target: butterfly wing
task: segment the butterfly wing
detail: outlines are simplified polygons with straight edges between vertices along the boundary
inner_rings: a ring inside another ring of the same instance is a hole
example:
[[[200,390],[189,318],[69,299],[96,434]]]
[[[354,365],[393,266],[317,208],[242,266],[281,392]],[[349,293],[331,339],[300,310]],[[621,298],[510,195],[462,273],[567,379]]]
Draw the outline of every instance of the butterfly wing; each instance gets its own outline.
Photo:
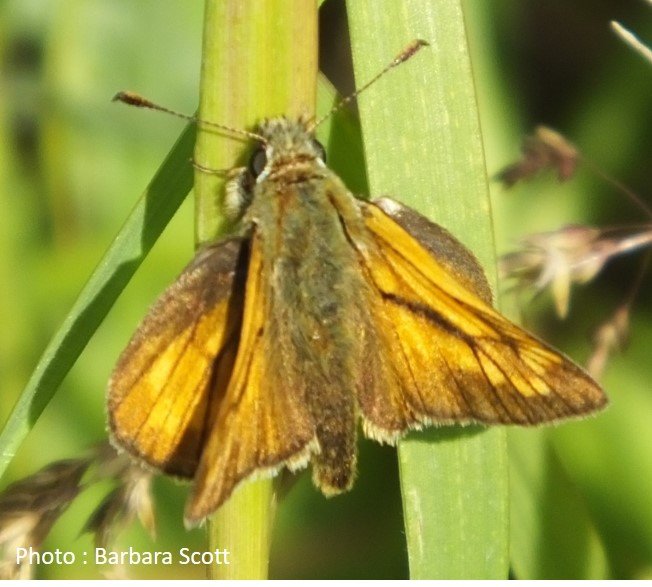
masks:
[[[108,400],[109,423],[114,444],[165,473],[192,478],[198,465],[211,414],[211,402],[218,402],[232,365],[238,342],[242,317],[242,293],[245,279],[248,247],[245,239],[233,238],[201,250],[150,310],[119,359],[109,383]]]
[[[271,332],[269,283],[268,268],[264,265],[261,252],[261,236],[254,232],[246,288],[242,335],[231,377],[223,400],[218,407],[196,475],[193,491],[186,508],[185,517],[187,524],[192,526],[221,505],[230,495],[238,484],[250,477],[274,475],[283,465],[294,471],[307,465],[312,453],[318,450],[314,424],[306,402],[297,387],[281,378],[283,357]]]
[[[370,354],[367,361],[378,373],[369,375],[372,385],[359,389],[358,398],[366,435],[382,441],[393,442],[404,428],[417,428],[426,423],[495,423],[530,425],[588,413],[604,406],[607,400],[602,390],[583,370],[566,357],[503,317],[490,306],[486,280],[477,278],[478,268],[471,254],[458,242],[458,257],[463,257],[462,267],[438,260],[443,248],[451,248],[451,236],[420,216],[419,240],[431,243],[425,247],[377,205],[360,203],[369,237],[364,244],[355,243],[369,284],[376,323],[376,333],[386,364],[381,366]],[[406,226],[415,226],[408,220],[403,220]]]

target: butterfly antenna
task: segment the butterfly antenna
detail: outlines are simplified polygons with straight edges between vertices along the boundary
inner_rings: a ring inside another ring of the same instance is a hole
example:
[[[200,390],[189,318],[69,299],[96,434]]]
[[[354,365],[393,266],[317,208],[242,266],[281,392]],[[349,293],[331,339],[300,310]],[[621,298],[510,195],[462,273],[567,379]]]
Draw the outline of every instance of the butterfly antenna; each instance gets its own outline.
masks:
[[[311,132],[345,105],[356,99],[362,93],[393,68],[405,62],[418,52],[423,46],[429,46],[428,42],[420,39],[416,39],[405,48],[382,70],[365,84],[343,99],[338,103],[326,114],[313,123],[310,127]]]
[[[266,144],[264,137],[253,132],[199,119],[195,116],[190,116],[167,108],[153,102],[135,93],[126,91],[120,91],[113,97],[112,101],[117,101],[132,106],[149,109],[160,112],[166,113],[182,119],[231,133],[237,135],[253,139]]]

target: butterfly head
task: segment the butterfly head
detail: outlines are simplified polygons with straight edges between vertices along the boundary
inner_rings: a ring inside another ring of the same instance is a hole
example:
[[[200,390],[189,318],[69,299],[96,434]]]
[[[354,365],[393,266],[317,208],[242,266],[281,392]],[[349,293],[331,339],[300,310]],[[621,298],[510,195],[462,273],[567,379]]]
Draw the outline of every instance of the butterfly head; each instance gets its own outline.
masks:
[[[263,121],[259,126],[257,133],[263,140],[250,157],[249,170],[258,183],[266,179],[283,176],[325,166],[326,155],[323,146],[315,139],[312,125],[305,119],[301,118],[293,120],[285,117],[278,117]]]

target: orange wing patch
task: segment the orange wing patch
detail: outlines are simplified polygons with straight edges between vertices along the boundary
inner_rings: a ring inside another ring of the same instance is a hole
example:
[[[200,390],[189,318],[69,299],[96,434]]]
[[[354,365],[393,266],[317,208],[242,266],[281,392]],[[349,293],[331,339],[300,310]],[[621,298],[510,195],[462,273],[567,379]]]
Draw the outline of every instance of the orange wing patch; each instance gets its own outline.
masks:
[[[113,442],[153,466],[169,474],[192,478],[197,467],[210,417],[209,403],[218,399],[213,392],[221,387],[217,384],[229,373],[237,346],[242,314],[242,290],[246,268],[246,245],[239,239],[229,239],[200,253],[154,305],[119,359],[109,383],[108,410]]]
[[[359,401],[367,436],[392,442],[400,432],[401,420],[414,429],[425,423],[498,423],[533,424],[586,413],[604,405],[607,400],[599,386],[582,370],[565,357],[503,317],[463,285],[432,256],[407,232],[376,206],[362,204],[366,225],[371,236],[368,243],[356,243],[374,300],[377,336],[391,365],[375,382],[374,389],[359,392]]]

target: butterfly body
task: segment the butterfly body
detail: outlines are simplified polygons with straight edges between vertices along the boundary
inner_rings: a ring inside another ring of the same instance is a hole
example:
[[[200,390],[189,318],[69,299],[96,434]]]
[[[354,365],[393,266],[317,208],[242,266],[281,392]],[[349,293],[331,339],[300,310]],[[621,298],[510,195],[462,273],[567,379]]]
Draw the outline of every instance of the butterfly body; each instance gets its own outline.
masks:
[[[257,178],[249,207],[243,220],[243,229],[260,249],[262,270],[267,276],[264,285],[267,304],[265,322],[269,373],[296,403],[307,407],[305,418],[315,430],[315,451],[312,459],[315,482],[326,493],[340,492],[351,487],[355,469],[356,433],[357,422],[356,389],[361,385],[365,337],[371,328],[365,283],[350,238],[360,242],[364,231],[364,222],[356,201],[333,172],[325,166],[321,149],[301,122],[293,123],[286,119],[274,119],[265,123],[258,132],[266,139],[266,165]]]

